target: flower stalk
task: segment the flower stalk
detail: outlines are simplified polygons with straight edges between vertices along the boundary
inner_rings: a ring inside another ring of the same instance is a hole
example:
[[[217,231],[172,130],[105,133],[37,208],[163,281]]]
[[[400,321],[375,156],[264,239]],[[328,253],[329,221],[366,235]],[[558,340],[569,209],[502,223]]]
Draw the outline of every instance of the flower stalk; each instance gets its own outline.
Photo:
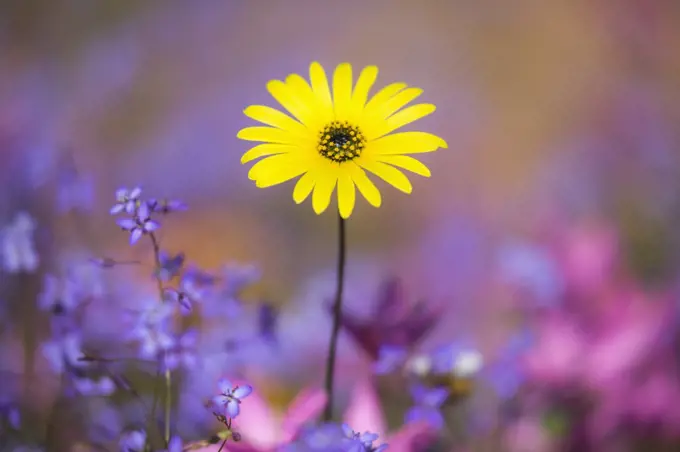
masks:
[[[346,257],[346,221],[339,215],[338,234],[338,255],[336,279],[336,290],[332,310],[332,325],[325,370],[325,382],[324,386],[328,399],[323,415],[323,421],[330,421],[333,414],[333,401],[334,379],[337,345],[339,334],[341,321]]]

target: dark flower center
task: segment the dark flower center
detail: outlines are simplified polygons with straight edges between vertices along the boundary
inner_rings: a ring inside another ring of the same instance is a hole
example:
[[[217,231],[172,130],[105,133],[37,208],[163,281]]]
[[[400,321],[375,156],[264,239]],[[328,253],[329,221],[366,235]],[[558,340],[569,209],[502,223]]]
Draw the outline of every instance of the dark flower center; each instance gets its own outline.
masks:
[[[340,163],[352,160],[359,157],[365,146],[366,140],[358,127],[352,125],[348,122],[334,121],[324,127],[324,128],[319,134],[319,139],[317,147],[319,154],[334,162]]]

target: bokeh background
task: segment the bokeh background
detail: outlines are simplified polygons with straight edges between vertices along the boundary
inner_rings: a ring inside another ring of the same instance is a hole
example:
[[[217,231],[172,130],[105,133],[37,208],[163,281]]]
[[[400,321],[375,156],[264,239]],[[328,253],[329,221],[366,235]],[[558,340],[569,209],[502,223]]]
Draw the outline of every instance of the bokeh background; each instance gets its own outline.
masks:
[[[387,189],[380,210],[360,202],[348,225],[349,252],[346,306],[359,315],[371,313],[384,278],[400,276],[408,299],[445,307],[439,321],[413,349],[418,354],[444,343],[466,343],[485,357],[478,383],[455,407],[435,447],[440,450],[589,451],[680,450],[680,423],[677,334],[680,190],[680,3],[670,0],[591,0],[310,2],[9,0],[0,3],[0,222],[3,226],[1,397],[21,408],[20,435],[4,430],[10,449],[20,442],[64,451],[86,446],[91,429],[83,427],[96,418],[114,432],[141,421],[139,412],[120,401],[113,409],[104,397],[62,401],[59,376],[44,358],[41,345],[51,337],[50,317],[37,306],[48,273],[63,276],[77,268],[99,291],[81,326],[88,341],[112,344],[125,329],[122,312],[155,295],[149,268],[151,247],[144,243],[131,247],[109,213],[116,188],[142,186],[145,196],[179,198],[191,208],[164,221],[160,234],[163,248],[207,270],[232,262],[255,265],[262,277],[242,296],[246,311],[265,301],[279,308],[276,351],[260,344],[239,355],[222,353],[225,339],[259,322],[231,322],[203,313],[199,354],[208,362],[203,370],[183,379],[176,425],[189,442],[217,429],[211,417],[198,414],[220,375],[231,372],[252,380],[274,407],[283,407],[299,388],[320,383],[330,322],[324,305],[333,294],[337,229],[334,214],[314,215],[310,205],[295,206],[289,185],[256,190],[239,158],[248,146],[235,137],[248,123],[241,110],[249,104],[273,104],[264,87],[268,80],[306,72],[311,60],[330,68],[343,61],[380,67],[379,86],[399,80],[425,89],[423,98],[439,108],[418,127],[446,138],[450,148],[422,156],[433,172],[429,180],[413,176],[414,192],[409,196]],[[370,375],[372,364],[357,342],[343,334],[338,381],[341,404],[346,403],[357,375]],[[532,334],[532,343],[510,357],[503,352],[517,334]],[[394,431],[399,426],[404,408],[392,399],[384,407]],[[144,263],[102,269],[88,260],[103,257]],[[510,395],[482,382],[511,377],[518,381]]]

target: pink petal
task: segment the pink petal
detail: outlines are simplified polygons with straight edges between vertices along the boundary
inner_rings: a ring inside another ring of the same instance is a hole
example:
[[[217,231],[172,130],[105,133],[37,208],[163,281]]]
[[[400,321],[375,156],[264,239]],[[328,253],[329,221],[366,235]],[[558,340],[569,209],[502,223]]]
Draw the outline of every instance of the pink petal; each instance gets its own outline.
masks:
[[[371,380],[368,378],[363,378],[353,389],[349,405],[345,411],[344,420],[353,430],[362,432],[367,431],[378,434],[381,438],[386,434],[387,430],[379,399]]]
[[[428,423],[421,422],[414,422],[406,425],[386,438],[381,436],[376,443],[380,444],[384,442],[388,443],[388,450],[391,452],[411,452],[415,450],[423,450],[437,439],[437,434]]]
[[[290,404],[284,416],[282,424],[283,436],[282,440],[285,443],[292,441],[298,433],[301,427],[308,422],[313,421],[317,418],[324,408],[327,401],[327,397],[325,391],[317,388],[308,388],[301,391]]]
[[[280,443],[282,433],[280,421],[266,400],[265,400],[256,389],[254,392],[242,401],[241,405],[240,415],[234,419],[233,424],[234,429],[242,435],[243,440],[256,448],[263,449],[272,448]],[[233,382],[236,384],[243,384],[240,382]]]

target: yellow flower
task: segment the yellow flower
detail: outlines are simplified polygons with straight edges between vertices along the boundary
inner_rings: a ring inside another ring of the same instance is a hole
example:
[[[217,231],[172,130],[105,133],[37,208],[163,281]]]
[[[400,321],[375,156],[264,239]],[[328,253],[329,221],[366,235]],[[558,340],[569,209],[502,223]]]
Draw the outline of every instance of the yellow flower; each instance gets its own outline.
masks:
[[[407,155],[434,151],[448,146],[444,140],[432,134],[421,132],[390,133],[434,112],[436,107],[430,104],[407,105],[421,94],[423,90],[400,83],[389,84],[368,100],[368,94],[378,75],[378,68],[370,65],[362,70],[354,87],[351,64],[343,63],[336,67],[330,88],[324,69],[318,62],[310,64],[310,84],[298,74],[291,74],[284,81],[274,80],[267,83],[267,90],[293,117],[267,106],[253,105],[244,110],[245,115],[270,127],[248,127],[239,131],[238,138],[249,141],[264,142],[248,150],[242,157],[241,162],[246,163],[261,157],[266,157],[254,164],[249,173],[249,178],[255,181],[257,187],[270,187],[300,176],[293,191],[293,200],[299,204],[313,192],[312,203],[314,211],[319,214],[326,210],[336,185],[339,211],[343,219],[351,216],[355,203],[355,186],[372,206],[381,206],[381,193],[367,176],[367,170],[405,193],[412,192],[411,183],[398,167],[429,178],[430,170],[419,161]]]

